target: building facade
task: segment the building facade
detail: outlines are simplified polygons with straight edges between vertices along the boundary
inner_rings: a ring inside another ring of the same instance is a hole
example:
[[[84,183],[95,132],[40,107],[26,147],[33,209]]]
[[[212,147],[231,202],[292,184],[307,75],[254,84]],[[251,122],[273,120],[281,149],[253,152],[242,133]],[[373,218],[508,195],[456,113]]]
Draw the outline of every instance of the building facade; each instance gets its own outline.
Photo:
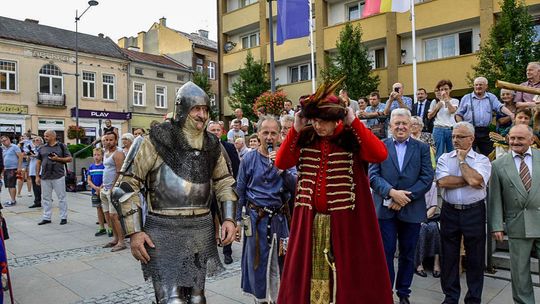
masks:
[[[363,34],[362,39],[368,50],[373,63],[374,73],[380,77],[380,84],[378,89],[382,96],[387,96],[393,83],[402,81],[406,95],[413,95],[412,58],[412,38],[410,13],[390,13],[373,15],[366,18],[361,17],[365,1],[323,0],[312,0],[312,7],[314,14],[314,27],[315,71],[311,71],[309,37],[289,40],[274,48],[276,83],[287,92],[290,99],[296,102],[300,96],[311,92],[311,80],[325,65],[323,54],[330,54],[336,51],[336,41],[346,22],[361,26]],[[489,37],[489,31],[501,9],[498,0],[415,0],[417,77],[418,87],[424,87],[431,93],[439,79],[450,79],[454,85],[453,96],[461,96],[471,90],[467,82],[467,74],[472,72],[471,66],[477,62],[476,53],[479,49],[482,37]],[[220,67],[221,94],[224,98],[220,100],[225,115],[232,114],[226,98],[232,93],[232,85],[238,78],[238,71],[242,67],[248,52],[252,53],[255,59],[269,63],[269,49],[268,2],[253,0],[218,0],[218,36],[220,55]],[[526,5],[538,24],[540,14],[540,0],[525,0]],[[276,37],[277,3],[273,3],[273,36]],[[540,32],[539,25],[536,32]]]
[[[165,18],[164,17],[152,25],[148,31],[139,32],[137,36],[127,37],[123,37],[118,40],[118,45],[122,48],[138,47],[139,52],[158,55],[164,55],[190,68],[194,71],[203,73],[207,75],[211,86],[212,96],[210,96],[211,102],[214,107],[219,106],[216,102],[219,98],[217,60],[217,43],[208,38],[208,31],[200,30],[196,33],[187,33],[167,27]]]
[[[48,129],[54,129],[61,141],[74,143],[75,139],[67,139],[67,128],[76,124],[75,47],[75,32],[42,25],[37,21],[28,19],[24,21],[0,17],[0,133],[16,137],[29,130],[33,133],[41,135]],[[113,41],[107,37],[78,33],[79,65],[79,125],[86,130],[86,138],[81,142],[91,142],[98,136],[104,119],[111,118],[113,126],[117,127],[121,133],[128,131],[128,122],[131,116],[127,107],[127,71],[128,61]]]
[[[130,61],[128,69],[129,73],[128,95],[129,97],[129,110],[132,114],[132,118],[130,122],[130,129],[141,128],[148,129],[153,121],[162,122],[167,113],[174,112],[174,107],[176,94],[179,88],[186,82],[191,79],[192,70],[188,67],[175,61],[168,57],[163,55],[156,55],[144,53],[135,48],[131,49],[122,49],[122,52],[127,56]]]

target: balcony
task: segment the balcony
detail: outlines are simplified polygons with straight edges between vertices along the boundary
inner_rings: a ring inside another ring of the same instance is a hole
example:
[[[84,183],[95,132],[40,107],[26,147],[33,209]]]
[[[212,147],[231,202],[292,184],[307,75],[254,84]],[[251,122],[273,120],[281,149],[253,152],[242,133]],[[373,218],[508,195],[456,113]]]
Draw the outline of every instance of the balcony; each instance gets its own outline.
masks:
[[[258,24],[260,20],[259,9],[259,3],[257,2],[242,8],[223,14],[222,19],[223,28],[222,31],[224,33],[229,33],[237,31],[237,30],[251,25]]]
[[[260,52],[260,46],[259,46],[248,49],[243,49],[239,51],[228,53],[223,56],[223,65],[222,72],[225,74],[235,72],[244,67],[245,59],[249,51],[253,56],[254,60],[257,61],[261,59]]]
[[[37,92],[37,105],[41,107],[65,108],[66,108],[66,95],[64,94],[59,95],[57,94],[51,94]]]

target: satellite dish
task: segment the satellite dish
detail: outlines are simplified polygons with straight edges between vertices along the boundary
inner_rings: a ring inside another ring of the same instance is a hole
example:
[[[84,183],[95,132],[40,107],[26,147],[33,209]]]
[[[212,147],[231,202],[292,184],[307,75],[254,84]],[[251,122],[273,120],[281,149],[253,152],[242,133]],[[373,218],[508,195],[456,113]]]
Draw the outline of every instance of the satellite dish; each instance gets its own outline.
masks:
[[[233,50],[236,45],[236,43],[229,41],[227,41],[224,45],[224,51],[227,53]]]

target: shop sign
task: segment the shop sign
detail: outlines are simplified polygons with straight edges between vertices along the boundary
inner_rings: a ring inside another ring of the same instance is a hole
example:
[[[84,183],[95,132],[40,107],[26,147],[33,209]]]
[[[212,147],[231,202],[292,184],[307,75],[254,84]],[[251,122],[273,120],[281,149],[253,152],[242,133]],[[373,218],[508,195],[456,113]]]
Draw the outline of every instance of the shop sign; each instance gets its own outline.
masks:
[[[0,113],[17,114],[28,114],[28,106],[26,105],[22,105],[4,104],[0,104]]]
[[[93,110],[79,109],[79,118],[88,118],[101,119],[106,120],[104,119],[119,120],[129,120],[133,117],[131,112],[117,112],[105,111]],[[75,117],[76,116],[75,112],[75,108],[71,108],[71,117]]]

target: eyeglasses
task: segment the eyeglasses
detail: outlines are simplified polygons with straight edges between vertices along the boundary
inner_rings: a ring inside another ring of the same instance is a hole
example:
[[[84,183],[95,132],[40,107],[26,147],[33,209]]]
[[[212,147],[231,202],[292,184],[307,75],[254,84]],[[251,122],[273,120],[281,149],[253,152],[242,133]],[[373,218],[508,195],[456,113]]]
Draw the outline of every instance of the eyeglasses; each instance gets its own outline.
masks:
[[[471,137],[471,135],[452,135],[452,139],[461,139],[459,140],[469,137]]]

